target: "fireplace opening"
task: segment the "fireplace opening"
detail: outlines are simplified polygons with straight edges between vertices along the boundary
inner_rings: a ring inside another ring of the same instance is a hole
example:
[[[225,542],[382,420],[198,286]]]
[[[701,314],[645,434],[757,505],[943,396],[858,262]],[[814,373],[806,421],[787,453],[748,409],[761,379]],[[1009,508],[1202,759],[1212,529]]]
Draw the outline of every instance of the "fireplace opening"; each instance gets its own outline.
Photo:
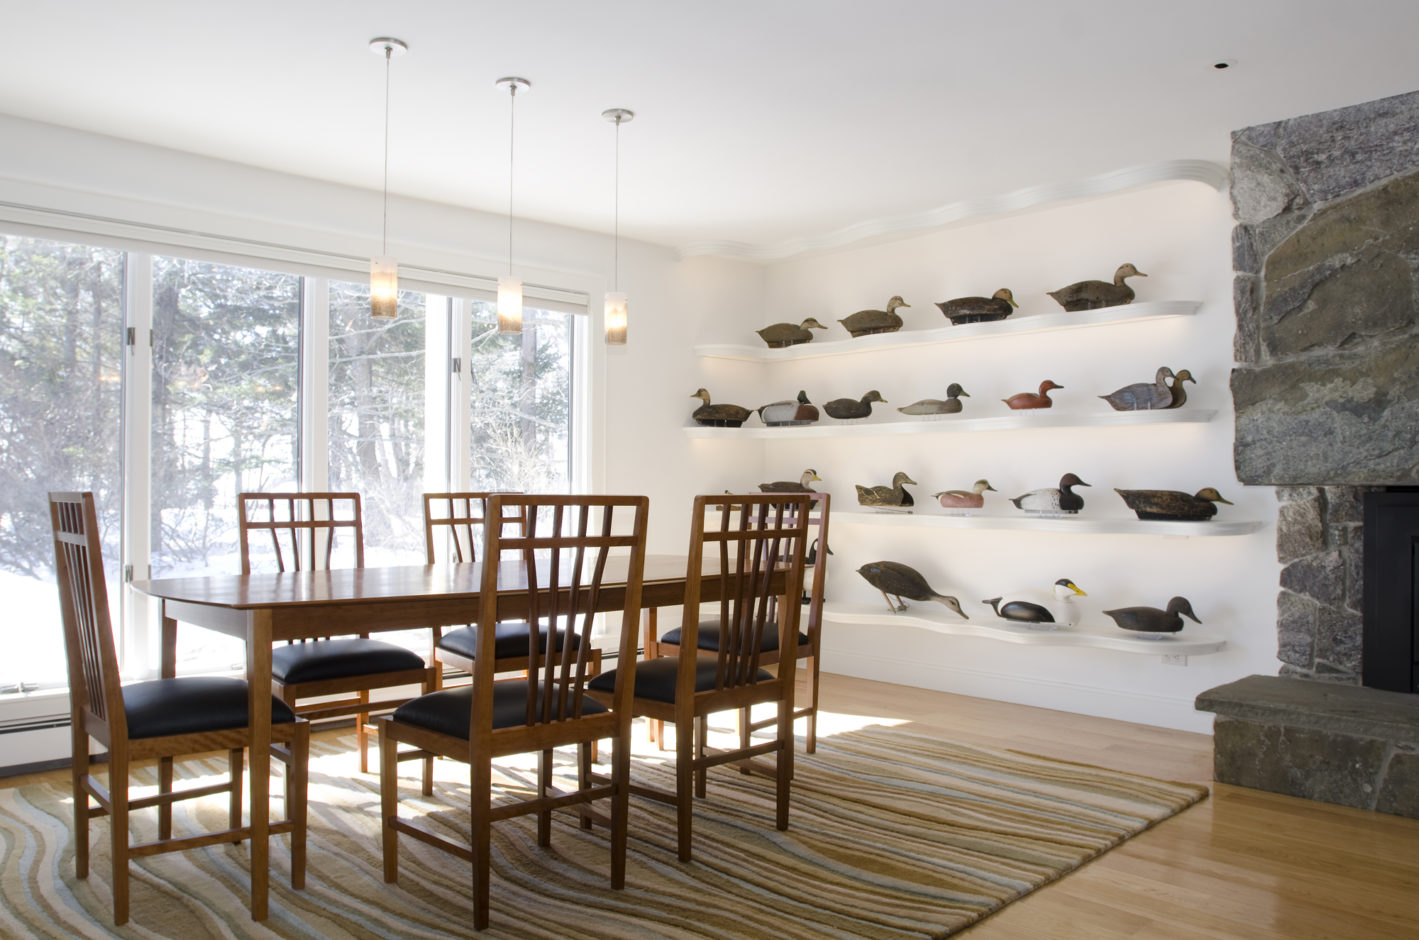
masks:
[[[1419,488],[1393,488],[1364,494],[1364,531],[1363,684],[1373,688],[1419,694]]]

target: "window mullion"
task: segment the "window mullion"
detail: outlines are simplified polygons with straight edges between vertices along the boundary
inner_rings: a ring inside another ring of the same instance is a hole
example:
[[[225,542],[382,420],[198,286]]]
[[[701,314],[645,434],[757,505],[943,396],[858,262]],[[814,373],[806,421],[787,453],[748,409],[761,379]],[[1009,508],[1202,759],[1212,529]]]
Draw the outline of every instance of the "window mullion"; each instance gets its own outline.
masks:
[[[130,340],[123,349],[122,485],[123,489],[122,514],[121,563],[125,572],[131,571],[133,579],[147,579],[150,575],[152,508],[151,493],[151,460],[153,364],[153,262],[150,254],[130,252],[125,255],[124,293],[125,329]],[[124,671],[139,677],[155,676],[159,672],[161,635],[158,608],[148,597],[127,587],[125,577],[120,615]]]
[[[303,281],[300,345],[301,351],[299,400],[300,408],[299,443],[301,485],[304,490],[316,492],[329,490],[329,409],[330,295],[328,278],[307,276]]]

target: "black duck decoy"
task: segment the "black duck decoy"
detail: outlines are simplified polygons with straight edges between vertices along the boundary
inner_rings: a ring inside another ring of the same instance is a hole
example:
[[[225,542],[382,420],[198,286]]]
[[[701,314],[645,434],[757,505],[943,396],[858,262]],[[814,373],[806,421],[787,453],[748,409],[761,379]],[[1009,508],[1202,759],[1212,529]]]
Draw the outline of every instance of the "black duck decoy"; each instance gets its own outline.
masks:
[[[1084,502],[1082,495],[1072,492],[1074,486],[1090,486],[1072,473],[1067,473],[1061,478],[1059,488],[1045,488],[1034,490],[1011,499],[1015,506],[1027,512],[1050,513],[1076,513],[1083,508]]]
[[[1141,520],[1203,521],[1211,519],[1217,512],[1217,503],[1233,505],[1230,501],[1223,498],[1215,488],[1205,487],[1192,496],[1183,491],[1161,490],[1136,490],[1114,489]]]
[[[1089,280],[1078,282],[1048,293],[1053,298],[1067,311],[1073,312],[1131,303],[1135,296],[1134,290],[1125,283],[1126,278],[1134,276],[1147,277],[1144,273],[1137,270],[1133,264],[1125,263],[1116,270],[1112,283],[1099,280]]]
[[[901,307],[911,307],[899,296],[893,296],[888,302],[886,310],[862,310],[838,321],[847,329],[851,336],[856,337],[879,333],[895,332],[903,326],[903,320],[895,311]]]
[[[828,329],[814,318],[810,317],[797,324],[784,322],[776,323],[756,331],[763,341],[771,348],[781,348],[810,342],[813,338],[812,329]]]
[[[811,424],[819,419],[819,409],[809,401],[805,391],[800,389],[796,400],[784,400],[771,403],[756,409],[765,426],[794,426]]]
[[[750,414],[749,409],[733,404],[712,405],[707,389],[701,388],[690,397],[700,399],[705,403],[692,413],[692,418],[701,425],[719,427],[740,427]]]
[[[1052,407],[1053,402],[1048,395],[1049,391],[1064,388],[1048,379],[1040,383],[1038,393],[1024,392],[1013,395],[1003,400],[1011,410],[1039,409]]]
[[[1195,379],[1187,368],[1177,371],[1171,384],[1172,402],[1168,405],[1168,409],[1176,409],[1182,406],[1187,400],[1187,395],[1183,383],[1188,380],[1196,384]]]
[[[905,472],[896,472],[890,486],[870,486],[856,485],[859,504],[863,506],[896,509],[910,509],[914,504],[914,500],[910,492],[905,490],[906,484],[917,485]]]
[[[896,409],[901,413],[911,415],[928,415],[960,413],[963,405],[959,397],[970,397],[958,383],[951,383],[947,390],[947,398],[943,400],[923,399],[906,406]]]
[[[988,491],[997,492],[984,478],[976,481],[971,490],[956,490],[944,491],[933,494],[943,508],[952,509],[977,509],[983,507],[983,492]]]
[[[1013,600],[1002,603],[1003,597],[988,598],[981,603],[990,605],[999,618],[1024,622],[1054,624],[1069,627],[1078,623],[1078,612],[1073,597],[1088,595],[1068,578],[1061,578],[1054,583],[1053,592],[1057,602],[1058,615],[1047,606],[1029,601]]]
[[[1174,390],[1167,380],[1176,378],[1171,369],[1164,366],[1157,369],[1153,383],[1135,383],[1118,389],[1106,395],[1098,396],[1110,404],[1113,409],[1119,411],[1150,410],[1159,410],[1171,407],[1174,396]]]
[[[1184,626],[1182,617],[1185,616],[1200,624],[1200,620],[1194,613],[1188,600],[1180,596],[1175,596],[1168,603],[1166,610],[1142,606],[1102,611],[1112,618],[1121,629],[1137,632],[1158,634],[1179,632]]]
[[[873,402],[887,403],[886,399],[882,398],[879,391],[873,389],[864,394],[860,399],[840,398],[825,403],[822,410],[835,419],[851,420],[865,418],[870,416]]]
[[[1007,317],[1019,306],[1009,288],[1001,288],[991,297],[966,297],[935,303],[941,311],[954,325],[998,320]]]
[[[805,469],[798,482],[788,481],[777,481],[757,484],[760,491],[767,492],[817,492],[808,485],[812,482],[820,482],[821,479],[813,468]]]
[[[936,592],[918,571],[902,563],[890,561],[876,561],[864,565],[856,570],[866,581],[881,592],[891,611],[895,613],[908,609],[902,598],[920,601],[938,601],[965,619],[969,619],[956,598]],[[894,605],[889,595],[898,597]]]

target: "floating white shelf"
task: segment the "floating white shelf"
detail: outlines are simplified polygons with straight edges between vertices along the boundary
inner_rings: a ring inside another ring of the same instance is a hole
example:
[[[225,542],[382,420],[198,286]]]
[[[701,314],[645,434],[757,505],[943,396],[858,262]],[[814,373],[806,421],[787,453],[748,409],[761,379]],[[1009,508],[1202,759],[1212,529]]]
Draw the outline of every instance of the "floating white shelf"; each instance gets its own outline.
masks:
[[[939,615],[929,608],[940,606],[930,602],[913,602],[914,606],[903,612],[889,613],[885,604],[825,604],[823,610],[824,619],[842,623],[878,625],[885,624],[905,625],[945,634],[970,636],[1024,645],[1092,647],[1146,655],[1157,655],[1180,665],[1178,657],[1215,653],[1223,649],[1227,642],[1220,636],[1193,631],[1190,624],[1177,634],[1135,635],[1111,625],[1079,625],[1051,630],[1030,628],[1014,622],[991,618],[973,618],[964,621],[942,608]]]
[[[1201,306],[1200,301],[1153,301],[1075,312],[1056,312],[1009,318],[1002,320],[942,327],[937,329],[904,331],[824,342],[816,341],[784,348],[770,348],[764,345],[722,344],[700,344],[695,347],[696,355],[705,358],[774,362],[856,354],[867,352],[939,344],[1016,334],[1061,330],[1120,323],[1136,320],[1171,318],[1195,314]]]
[[[997,416],[969,418],[953,415],[931,418],[879,421],[865,419],[859,422],[825,418],[816,424],[778,427],[759,426],[728,428],[693,425],[684,427],[687,437],[713,439],[732,438],[777,439],[947,433],[1025,429],[1093,427],[1131,427],[1154,424],[1206,424],[1216,416],[1216,410],[1194,409],[1185,406],[1178,409],[1130,411],[1104,411],[1084,413],[1039,409],[1011,412]]]
[[[1265,524],[1259,521],[1221,521],[1216,519],[1198,522],[1147,520],[1132,518],[1094,519],[1087,517],[1057,517],[1028,515],[1022,512],[1015,515],[988,514],[957,515],[934,509],[935,501],[931,507],[919,506],[913,513],[897,513],[834,509],[831,519],[837,524],[949,528],[954,529],[1046,531],[1074,534],[1145,535],[1180,537],[1209,537],[1246,535],[1261,530]],[[919,500],[924,504],[930,497]]]

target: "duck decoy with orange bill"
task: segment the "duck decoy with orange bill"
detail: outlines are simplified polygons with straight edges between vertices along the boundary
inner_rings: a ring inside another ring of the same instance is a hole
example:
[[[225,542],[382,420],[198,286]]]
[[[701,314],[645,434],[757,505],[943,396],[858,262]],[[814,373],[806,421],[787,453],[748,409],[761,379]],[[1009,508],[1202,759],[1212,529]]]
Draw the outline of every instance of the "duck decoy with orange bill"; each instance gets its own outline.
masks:
[[[1161,490],[1136,490],[1114,489],[1141,520],[1203,521],[1211,519],[1218,512],[1217,503],[1233,505],[1230,501],[1223,498],[1215,488],[1205,487],[1192,496],[1183,491]]]
[[[986,479],[980,479],[975,482],[970,490],[954,490],[944,491],[933,494],[943,508],[952,509],[977,509],[983,507],[983,493],[987,491],[996,492],[995,488],[989,484]]]
[[[1038,393],[1024,392],[1015,394],[1004,400],[1008,407],[1014,410],[1051,408],[1053,403],[1048,395],[1049,391],[1064,388],[1051,380],[1047,379],[1040,384]]]
[[[1074,486],[1090,486],[1072,473],[1066,473],[1060,478],[1059,488],[1045,488],[1034,490],[1011,499],[1015,506],[1027,512],[1046,513],[1077,513],[1084,507],[1083,496],[1072,491]]]
[[[749,409],[734,404],[711,404],[710,396],[706,389],[700,388],[690,397],[702,399],[703,404],[692,413],[692,418],[701,425],[719,427],[740,427],[750,414]]]
[[[1106,395],[1098,396],[1110,404],[1114,410],[1123,411],[1167,409],[1172,403],[1174,392],[1167,380],[1175,376],[1170,368],[1164,366],[1157,369],[1153,383],[1136,383],[1118,389]]]
[[[910,511],[914,504],[914,500],[910,492],[905,490],[905,484],[918,485],[906,472],[896,472],[890,486],[871,486],[855,485],[859,504],[863,506],[900,511]]]
[[[888,302],[886,310],[862,310],[838,321],[847,329],[851,336],[857,337],[879,333],[895,332],[901,328],[904,322],[896,310],[902,307],[911,307],[899,296],[893,296]]]
[[[935,303],[941,311],[954,325],[998,320],[1007,317],[1019,306],[1009,288],[1001,288],[991,297],[966,297]]]
[[[1125,263],[1116,270],[1112,283],[1099,280],[1089,280],[1077,282],[1057,290],[1048,292],[1066,311],[1081,311],[1130,303],[1136,297],[1133,289],[1126,284],[1125,279],[1132,276],[1147,277],[1131,263]]]
[[[1182,369],[1176,373],[1171,384],[1172,400],[1168,407],[1170,409],[1176,409],[1182,406],[1187,400],[1186,391],[1183,384],[1186,380],[1197,384],[1189,369]]]
[[[920,601],[938,601],[964,619],[969,619],[956,598],[936,592],[918,571],[902,563],[890,561],[876,561],[864,565],[856,570],[866,581],[881,592],[893,614],[908,609],[902,598]],[[890,595],[897,596],[897,603],[893,604]]]
[[[1174,596],[1168,603],[1166,610],[1141,606],[1102,611],[1112,618],[1121,629],[1148,634],[1178,633],[1184,626],[1182,617],[1185,616],[1200,624],[1200,620],[1194,613],[1188,600],[1180,596]]]
[[[758,408],[757,412],[766,426],[791,426],[811,424],[819,419],[819,409],[809,401],[805,391],[800,389],[796,400],[784,400],[771,403]]]
[[[829,401],[823,406],[823,410],[831,417],[844,420],[852,420],[870,417],[872,409],[872,403],[876,402],[887,403],[886,399],[882,398],[879,391],[874,389],[868,391],[859,399],[841,398]]]
[[[1074,601],[1074,596],[1088,596],[1068,578],[1061,578],[1054,583],[1053,592],[1057,602],[1055,611],[1041,604],[1023,600],[1003,601],[1003,597],[990,598],[981,602],[992,607],[999,618],[1023,622],[1048,624],[1069,627],[1078,623],[1077,606]]]
[[[777,481],[758,484],[759,490],[765,492],[817,492],[808,485],[812,482],[820,482],[821,479],[813,468],[804,469],[799,481]]]
[[[906,406],[896,409],[901,413],[909,415],[930,415],[959,413],[964,406],[959,397],[970,397],[958,383],[951,383],[947,389],[947,398],[943,400],[923,399]]]
[[[811,329],[828,329],[814,318],[810,317],[796,325],[788,322],[776,323],[756,331],[763,341],[771,348],[782,348],[809,342],[814,338]]]

